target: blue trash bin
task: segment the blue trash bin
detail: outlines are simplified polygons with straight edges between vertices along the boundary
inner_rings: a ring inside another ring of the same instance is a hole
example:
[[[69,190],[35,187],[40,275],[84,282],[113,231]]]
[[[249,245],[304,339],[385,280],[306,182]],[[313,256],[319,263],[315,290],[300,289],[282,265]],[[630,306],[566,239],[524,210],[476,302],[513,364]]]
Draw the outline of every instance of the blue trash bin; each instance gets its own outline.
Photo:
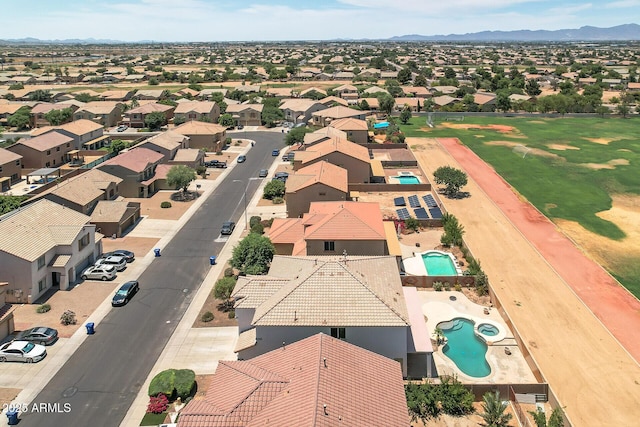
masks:
[[[8,410],[6,413],[6,415],[8,419],[8,425],[17,425],[18,423],[18,411],[16,410]]]
[[[161,256],[160,251],[161,251],[160,248],[156,248],[154,249],[155,257],[159,257]]]
[[[211,256],[210,259],[210,265],[216,265],[216,258],[218,257],[214,256]]]
[[[91,335],[95,333],[95,324],[92,322],[90,322],[85,325],[87,332],[88,335]]]

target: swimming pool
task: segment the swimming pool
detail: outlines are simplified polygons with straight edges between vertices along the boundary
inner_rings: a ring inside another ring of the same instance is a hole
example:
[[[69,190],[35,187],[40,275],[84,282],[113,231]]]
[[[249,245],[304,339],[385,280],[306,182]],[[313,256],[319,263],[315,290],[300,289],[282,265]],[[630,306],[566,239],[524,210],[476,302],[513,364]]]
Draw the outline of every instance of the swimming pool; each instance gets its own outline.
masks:
[[[443,347],[443,353],[454,362],[457,367],[465,374],[472,377],[479,378],[488,376],[491,372],[491,368],[488,363],[485,356],[488,348],[485,342],[476,335],[474,331],[474,323],[470,320],[462,318],[456,318],[451,321],[440,323],[439,326],[447,340],[447,344]]]
[[[415,176],[396,176],[395,179],[397,179],[400,183],[401,184],[420,184],[420,179]]]
[[[386,122],[375,123],[373,127],[375,128],[373,129],[383,129],[388,127],[389,126],[389,122],[388,122],[384,121]]]
[[[422,254],[423,263],[427,271],[427,275],[434,276],[457,276],[457,271],[455,265],[450,255],[446,253],[438,251],[429,251]]]

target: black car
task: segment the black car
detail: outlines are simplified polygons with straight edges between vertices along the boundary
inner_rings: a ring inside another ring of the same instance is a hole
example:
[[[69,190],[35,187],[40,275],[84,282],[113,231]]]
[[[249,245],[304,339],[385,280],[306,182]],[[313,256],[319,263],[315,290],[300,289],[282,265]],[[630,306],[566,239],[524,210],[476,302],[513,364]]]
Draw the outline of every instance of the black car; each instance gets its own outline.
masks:
[[[36,327],[19,332],[13,340],[20,341],[27,341],[32,342],[46,346],[51,345],[57,341],[58,337],[58,331],[55,329],[47,327]]]
[[[128,281],[123,284],[119,289],[114,296],[112,300],[112,306],[122,306],[128,303],[135,293],[137,293],[139,289],[139,283],[136,281]]]
[[[218,160],[212,160],[204,162],[204,165],[207,167],[217,167],[216,165],[221,162]]]
[[[259,172],[258,177],[262,178],[267,177],[268,174],[268,170],[266,169],[261,169]]]
[[[288,178],[289,174],[286,172],[277,172],[274,176],[273,180],[280,180],[286,182],[286,181]]]
[[[114,251],[105,253],[101,255],[99,259],[103,259],[107,258],[111,256],[119,256],[125,258],[126,262],[129,263],[133,262],[135,259],[135,253],[127,250],[116,250]]]
[[[233,231],[235,228],[236,223],[232,221],[228,221],[223,223],[221,230],[221,235],[231,235]]]

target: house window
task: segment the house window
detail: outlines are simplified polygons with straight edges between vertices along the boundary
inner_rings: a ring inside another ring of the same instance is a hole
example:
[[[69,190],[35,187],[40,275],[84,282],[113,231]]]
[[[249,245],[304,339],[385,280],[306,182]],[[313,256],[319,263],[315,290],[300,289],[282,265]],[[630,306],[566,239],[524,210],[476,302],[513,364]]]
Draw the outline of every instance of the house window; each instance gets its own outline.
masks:
[[[50,167],[51,166],[50,162],[46,162],[45,167]]]
[[[342,340],[346,339],[346,329],[344,328],[331,328],[331,336]]]
[[[70,147],[70,143],[67,143],[66,146],[67,148]]]
[[[335,251],[335,242],[333,241],[325,241],[324,244],[324,251]]]
[[[2,166],[0,166],[0,174],[2,171]]]
[[[15,164],[17,165],[15,166],[20,166],[20,160],[16,160]]]
[[[37,259],[37,268],[40,269],[44,267],[46,263],[45,256],[46,255],[43,255]]]
[[[48,155],[52,154],[51,153],[51,150],[47,150],[46,153]]]
[[[326,196],[326,192],[319,192],[319,196]]]
[[[38,288],[39,292],[42,292],[46,287],[46,279],[44,278],[39,281],[38,282]]]
[[[60,147],[56,147],[56,151],[59,152],[60,151]]]
[[[86,235],[82,237],[79,241],[79,250],[81,250],[85,248],[90,242],[90,237],[88,233]]]

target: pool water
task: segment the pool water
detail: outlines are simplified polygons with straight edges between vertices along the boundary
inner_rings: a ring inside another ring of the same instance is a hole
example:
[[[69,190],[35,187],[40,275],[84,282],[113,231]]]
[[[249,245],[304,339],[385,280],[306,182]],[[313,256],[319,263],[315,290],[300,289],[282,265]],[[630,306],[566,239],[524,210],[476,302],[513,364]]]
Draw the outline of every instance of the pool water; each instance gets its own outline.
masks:
[[[484,335],[489,336],[495,336],[499,333],[498,329],[494,326],[489,324],[482,324],[478,326],[478,332]]]
[[[388,127],[389,126],[389,122],[388,122],[384,121],[386,122],[375,123],[373,127],[375,128],[373,129],[383,129]]]
[[[397,176],[395,177],[400,183],[401,184],[420,184],[420,180],[417,177],[413,176]]]
[[[467,319],[457,318],[453,320],[453,326],[448,329],[442,329],[444,335],[448,341],[443,349],[443,353],[452,360],[463,373],[469,376],[478,378],[487,376],[491,373],[491,369],[485,357],[487,350],[487,344],[474,334],[474,323]]]
[[[457,276],[457,271],[453,262],[448,255],[435,252],[429,252],[422,255],[423,262],[427,271],[427,274],[431,276]]]

